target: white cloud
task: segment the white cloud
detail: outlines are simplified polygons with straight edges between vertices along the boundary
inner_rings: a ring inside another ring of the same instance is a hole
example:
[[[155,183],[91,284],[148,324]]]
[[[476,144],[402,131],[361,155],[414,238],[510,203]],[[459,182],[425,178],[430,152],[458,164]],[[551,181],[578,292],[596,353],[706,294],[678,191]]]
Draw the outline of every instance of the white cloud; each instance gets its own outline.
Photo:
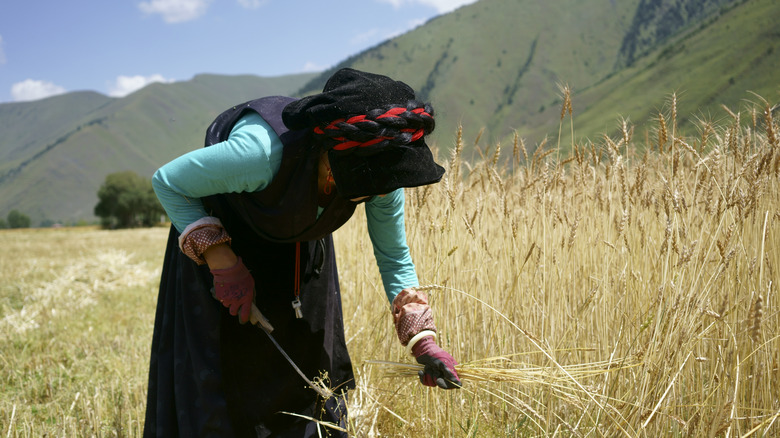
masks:
[[[158,82],[163,83],[169,83],[174,81],[170,79],[166,79],[161,75],[155,74],[150,76],[143,76],[139,75],[133,76],[118,76],[115,82],[109,86],[109,96],[114,97],[123,97],[144,87],[152,83]]]
[[[474,3],[478,0],[379,0],[379,1],[392,4],[396,9],[407,4],[420,4],[433,7],[441,14],[453,11],[459,7],[468,4]]]
[[[6,58],[5,56],[3,40],[2,35],[0,35],[0,65],[2,65],[6,63]]]
[[[307,61],[304,65],[302,71],[303,72],[317,72],[325,70],[327,67],[323,66],[311,61]]]
[[[27,79],[23,81],[13,84],[11,88],[11,95],[13,100],[17,102],[37,100],[61,94],[68,92],[66,89],[53,83],[40,80]]]
[[[425,24],[426,20],[420,19],[416,19],[408,21],[408,28],[411,29],[415,28],[424,24]]]
[[[238,3],[243,7],[249,9],[257,9],[263,6],[268,3],[268,0],[238,0]]]
[[[150,1],[139,3],[138,6],[141,11],[148,14],[160,14],[167,23],[174,23],[187,21],[195,19],[205,14],[209,4],[212,0],[150,0]]]

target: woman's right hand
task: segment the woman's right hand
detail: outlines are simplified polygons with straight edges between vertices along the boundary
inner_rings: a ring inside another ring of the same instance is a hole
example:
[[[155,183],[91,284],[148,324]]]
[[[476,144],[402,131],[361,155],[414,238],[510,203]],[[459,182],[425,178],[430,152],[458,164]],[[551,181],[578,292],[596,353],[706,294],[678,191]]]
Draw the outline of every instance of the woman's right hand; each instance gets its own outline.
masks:
[[[219,244],[206,250],[203,255],[207,262],[214,279],[214,288],[215,296],[223,305],[229,309],[231,315],[237,315],[242,324],[249,320],[254,299],[254,280],[241,258],[236,256],[227,244]]]
[[[208,247],[202,254],[202,255],[211,270],[228,268],[236,264],[238,258],[228,243],[221,243]]]
[[[419,376],[420,380],[423,385],[433,387],[437,386],[443,389],[454,389],[461,388],[462,384],[455,368],[457,362],[449,353],[438,346],[432,336],[424,338],[416,343],[412,349],[412,353],[415,357],[418,363],[424,365],[424,369],[419,371]]]

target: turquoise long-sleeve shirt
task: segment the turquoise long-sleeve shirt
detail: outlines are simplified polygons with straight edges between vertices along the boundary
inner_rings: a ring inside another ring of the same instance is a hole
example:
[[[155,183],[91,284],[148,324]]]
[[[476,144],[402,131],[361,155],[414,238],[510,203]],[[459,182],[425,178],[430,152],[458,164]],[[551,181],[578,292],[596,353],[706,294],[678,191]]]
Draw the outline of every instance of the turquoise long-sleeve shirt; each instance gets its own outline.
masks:
[[[176,229],[181,232],[190,224],[208,215],[200,199],[206,196],[223,193],[255,192],[263,189],[273,180],[281,164],[283,145],[271,127],[257,113],[249,113],[237,122],[226,141],[192,151],[177,158],[157,170],[152,179],[154,190]],[[404,216],[404,189],[398,189],[382,197],[377,196],[365,203],[368,230],[387,298],[391,302],[402,289],[419,285],[418,280],[406,240]]]

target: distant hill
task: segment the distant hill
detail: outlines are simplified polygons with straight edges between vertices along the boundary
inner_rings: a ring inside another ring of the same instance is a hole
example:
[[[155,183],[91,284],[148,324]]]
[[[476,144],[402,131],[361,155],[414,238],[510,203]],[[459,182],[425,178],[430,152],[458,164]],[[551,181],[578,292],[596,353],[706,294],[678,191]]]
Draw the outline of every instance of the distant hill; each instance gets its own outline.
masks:
[[[30,216],[34,225],[43,221],[68,222],[92,219],[97,190],[107,174],[124,170],[133,170],[142,175],[150,177],[156,168],[179,155],[202,146],[206,128],[216,115],[231,105],[257,97],[274,94],[290,95],[312,78],[311,74],[276,77],[198,75],[189,81],[169,84],[152,84],[124,98],[111,98],[92,92],[75,92],[32,102],[0,104],[0,216],[5,217],[10,210],[17,209]]]
[[[510,142],[516,131],[531,149],[546,137],[557,141],[561,101],[559,84],[568,84],[573,91],[574,118],[576,141],[599,140],[602,133],[614,133],[622,117],[636,125],[636,135],[652,132],[658,113],[668,111],[666,104],[673,91],[678,95],[678,115],[717,119],[727,115],[721,105],[740,111],[756,93],[775,103],[780,99],[780,30],[780,1],[767,0],[610,0],[541,2],[534,0],[482,0],[433,19],[415,29],[355,55],[320,74],[268,78],[202,75],[184,83],[154,84],[125,98],[115,99],[89,92],[73,93],[36,102],[0,104],[0,217],[15,207],[30,216],[35,224],[43,220],[68,221],[91,219],[97,189],[107,173],[131,168],[144,176],[177,155],[201,146],[204,129],[214,116],[231,104],[266,94],[306,95],[320,91],[327,78],[338,68],[347,66],[385,74],[407,82],[436,107],[437,128],[430,140],[444,153],[453,146],[457,127],[463,125],[467,149],[482,128],[481,146]],[[695,132],[694,120],[681,120],[680,129]],[[561,144],[571,144],[565,133]]]

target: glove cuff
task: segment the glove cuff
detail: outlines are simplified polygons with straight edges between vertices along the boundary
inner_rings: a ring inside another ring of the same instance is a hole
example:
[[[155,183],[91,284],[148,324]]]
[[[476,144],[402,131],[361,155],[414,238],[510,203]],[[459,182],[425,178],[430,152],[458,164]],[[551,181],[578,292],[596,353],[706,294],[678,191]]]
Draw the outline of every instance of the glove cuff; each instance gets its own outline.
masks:
[[[182,252],[199,265],[203,265],[207,262],[201,255],[211,246],[223,243],[230,243],[231,239],[224,228],[220,220],[215,217],[204,217],[187,226],[181,234],[179,238],[179,246]]]
[[[243,263],[242,257],[238,256],[236,264],[228,268],[212,269],[210,271],[216,281],[225,282],[232,282],[241,280],[250,274],[249,271]]]
[[[407,350],[409,354],[416,357],[417,355],[414,351],[414,347],[419,343],[420,345],[424,344],[423,339],[427,337],[432,337],[431,341],[435,342],[437,335],[433,330],[424,330],[412,337],[409,341],[407,346]]]
[[[393,317],[397,335],[399,340],[403,346],[407,346],[415,335],[425,330],[437,331],[433,320],[433,316],[425,293],[411,288],[403,290],[393,301],[392,305]]]

